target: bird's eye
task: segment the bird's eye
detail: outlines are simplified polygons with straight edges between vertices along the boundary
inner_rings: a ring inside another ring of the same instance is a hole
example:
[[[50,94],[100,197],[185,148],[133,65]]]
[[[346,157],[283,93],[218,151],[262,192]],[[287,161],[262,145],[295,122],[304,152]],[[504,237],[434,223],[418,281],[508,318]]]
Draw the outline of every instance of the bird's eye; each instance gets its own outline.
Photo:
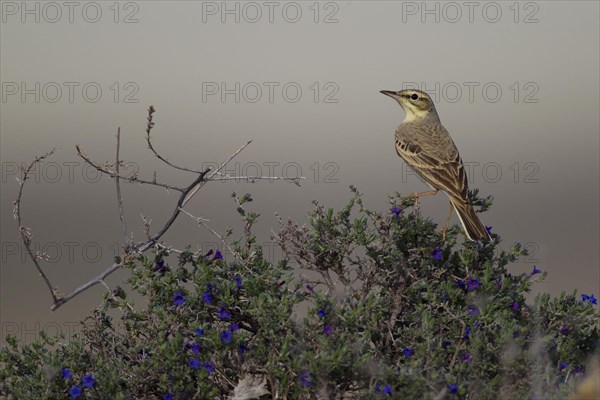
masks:
[[[411,97],[412,100],[416,100],[420,97],[416,94],[412,94]]]

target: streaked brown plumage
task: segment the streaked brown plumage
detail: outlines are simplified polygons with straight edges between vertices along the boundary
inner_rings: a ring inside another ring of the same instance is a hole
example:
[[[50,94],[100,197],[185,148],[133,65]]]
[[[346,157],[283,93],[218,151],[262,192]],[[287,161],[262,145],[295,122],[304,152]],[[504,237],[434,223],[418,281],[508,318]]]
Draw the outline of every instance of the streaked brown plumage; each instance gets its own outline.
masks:
[[[397,154],[435,191],[442,190],[448,195],[452,206],[457,214],[469,239],[479,241],[486,242],[490,240],[489,234],[468,200],[468,181],[460,155],[449,133],[442,125],[432,100],[425,92],[409,89],[400,91],[382,91],[380,92],[395,99],[406,112],[406,118],[396,130],[395,141]]]

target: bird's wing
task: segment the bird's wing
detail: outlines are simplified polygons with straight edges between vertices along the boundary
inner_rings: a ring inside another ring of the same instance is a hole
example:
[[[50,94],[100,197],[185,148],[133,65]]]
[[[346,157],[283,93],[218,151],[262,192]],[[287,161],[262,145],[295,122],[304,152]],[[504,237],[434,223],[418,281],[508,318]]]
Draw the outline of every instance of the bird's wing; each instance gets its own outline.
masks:
[[[409,166],[415,170],[424,180],[435,188],[442,190],[453,197],[466,201],[468,190],[468,181],[461,158],[456,147],[447,131],[441,125],[420,127],[408,126],[400,126],[396,132],[396,150],[399,156],[405,160]]]

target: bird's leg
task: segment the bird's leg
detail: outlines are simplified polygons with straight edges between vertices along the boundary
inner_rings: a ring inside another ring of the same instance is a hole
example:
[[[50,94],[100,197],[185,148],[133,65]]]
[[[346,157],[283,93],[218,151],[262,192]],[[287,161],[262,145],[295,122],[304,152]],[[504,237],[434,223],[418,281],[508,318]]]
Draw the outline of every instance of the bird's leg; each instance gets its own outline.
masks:
[[[450,220],[452,216],[453,208],[452,203],[450,203],[450,206],[448,214],[445,225],[441,232],[442,234],[442,242],[446,241],[445,240],[445,237],[449,226]]]
[[[420,206],[419,203],[419,198],[423,196],[437,195],[438,189],[434,189],[430,191],[418,192],[413,193],[408,197],[413,197],[415,201],[415,208],[418,212]]]

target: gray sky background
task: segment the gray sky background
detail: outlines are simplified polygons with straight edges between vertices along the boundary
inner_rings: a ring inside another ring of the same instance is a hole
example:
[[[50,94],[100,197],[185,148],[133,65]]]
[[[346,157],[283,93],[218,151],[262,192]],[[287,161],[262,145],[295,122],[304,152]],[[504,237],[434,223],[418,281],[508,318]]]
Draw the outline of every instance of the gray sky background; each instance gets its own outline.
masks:
[[[78,143],[97,162],[113,161],[117,126],[122,127],[121,158],[135,163],[145,178],[157,170],[160,179],[182,186],[194,178],[161,164],[148,150],[144,140],[146,108],[155,105],[154,145],[173,162],[197,168],[222,161],[249,139],[254,141],[234,162],[229,171],[253,175],[304,175],[307,179],[301,188],[285,183],[216,183],[206,186],[188,206],[189,212],[208,218],[217,232],[231,226],[241,234],[230,192],[251,192],[256,200],[251,206],[263,215],[257,229],[264,241],[277,226],[274,212],[302,221],[313,199],[338,208],[350,198],[349,184],[357,185],[369,207],[384,209],[387,193],[427,190],[394,153],[393,132],[404,116],[400,107],[378,92],[416,83],[433,95],[443,123],[451,133],[469,170],[470,185],[496,197],[493,209],[482,217],[504,239],[503,248],[517,241],[527,243],[534,255],[510,267],[515,273],[530,272],[534,264],[550,275],[537,289],[557,294],[564,289],[600,295],[599,221],[599,3],[594,1],[477,2],[470,10],[464,3],[367,1],[337,2],[210,2],[190,1],[80,2],[70,8],[63,2],[1,2],[0,55],[2,90],[0,128],[2,172],[1,193],[0,342],[9,332],[30,341],[38,328],[68,332],[100,299],[98,286],[53,313],[49,311],[50,296],[20,244],[11,207],[17,193],[15,166],[57,146],[60,150],[27,186],[23,206],[25,224],[32,228],[35,243],[54,258],[44,266],[62,292],[68,292],[109,265],[122,237],[113,182],[84,168],[73,147]],[[172,210],[177,195],[152,187],[124,184],[125,214],[138,240],[142,238],[141,214],[151,217],[157,229]],[[182,249],[188,243],[209,249],[217,240],[183,215],[163,239]],[[449,205],[444,195],[422,200],[423,211],[442,224]],[[127,275],[122,270],[107,280],[113,285]]]

